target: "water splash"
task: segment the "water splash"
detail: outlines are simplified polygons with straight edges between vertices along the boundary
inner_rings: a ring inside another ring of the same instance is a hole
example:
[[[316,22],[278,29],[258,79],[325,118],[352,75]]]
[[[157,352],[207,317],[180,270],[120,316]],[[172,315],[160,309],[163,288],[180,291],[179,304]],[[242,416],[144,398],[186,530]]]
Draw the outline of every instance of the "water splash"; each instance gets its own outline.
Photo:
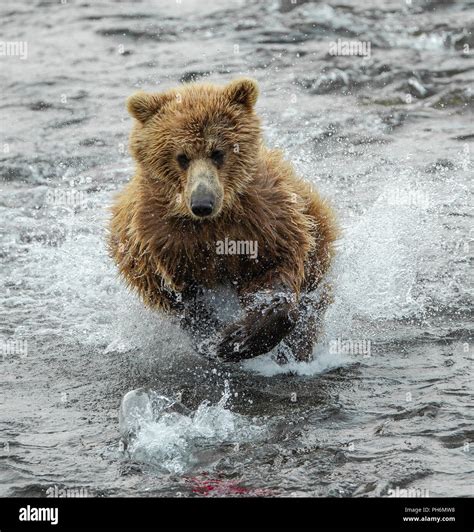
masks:
[[[418,285],[418,279],[429,250],[435,247],[439,232],[437,218],[429,215],[430,201],[426,191],[418,187],[411,189],[414,194],[403,196],[399,192],[410,190],[408,182],[401,185],[395,181],[382,189],[373,204],[357,220],[346,227],[338,244],[336,260],[329,278],[333,287],[334,303],[329,307],[325,317],[323,333],[313,351],[313,360],[308,363],[292,362],[284,366],[277,365],[270,355],[247,361],[243,367],[265,376],[273,376],[278,374],[317,375],[346,364],[354,363],[354,358],[343,352],[333,352],[330,348],[331,342],[347,338],[357,341],[377,340],[374,323],[413,317],[423,316],[425,312],[424,304],[413,293]],[[385,341],[390,334],[388,324],[381,332]]]
[[[226,380],[224,393],[218,403],[213,405],[206,401],[202,402],[194,412],[189,412],[177,402],[161,396],[156,391],[132,391],[125,396],[122,405],[120,417],[122,434],[129,439],[128,453],[132,459],[149,464],[172,473],[181,474],[192,469],[198,462],[201,468],[204,462],[210,469],[219,461],[220,451],[225,452],[226,447],[259,439],[264,433],[264,428],[226,408],[231,395],[229,384]]]

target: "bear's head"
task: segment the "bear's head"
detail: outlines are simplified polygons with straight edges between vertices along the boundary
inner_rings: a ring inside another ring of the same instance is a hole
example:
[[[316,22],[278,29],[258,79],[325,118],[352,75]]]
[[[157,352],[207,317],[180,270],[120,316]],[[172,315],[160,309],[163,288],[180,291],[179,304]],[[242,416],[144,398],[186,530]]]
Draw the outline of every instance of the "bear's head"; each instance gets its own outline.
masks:
[[[259,93],[256,82],[250,79],[238,79],[223,87],[210,84],[189,84],[161,93],[149,93],[139,92],[131,96],[127,103],[129,112],[136,120],[130,139],[131,152],[139,167],[141,175],[167,205],[167,211],[170,215],[191,217],[197,220],[211,219],[232,208],[237,197],[242,194],[255,173],[261,141],[260,121],[253,110]]]

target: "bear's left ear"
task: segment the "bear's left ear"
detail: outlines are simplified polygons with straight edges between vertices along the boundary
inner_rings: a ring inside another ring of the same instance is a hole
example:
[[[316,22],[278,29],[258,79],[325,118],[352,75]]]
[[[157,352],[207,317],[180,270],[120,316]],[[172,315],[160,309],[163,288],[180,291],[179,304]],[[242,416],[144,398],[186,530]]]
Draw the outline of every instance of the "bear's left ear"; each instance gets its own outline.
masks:
[[[243,78],[235,80],[225,87],[226,94],[231,101],[242,105],[249,109],[252,109],[257,100],[259,92],[257,82],[249,78]]]
[[[132,95],[127,100],[127,109],[132,116],[142,123],[146,122],[150,118],[159,111],[160,108],[173,97],[166,93],[146,93],[143,91],[139,91]]]

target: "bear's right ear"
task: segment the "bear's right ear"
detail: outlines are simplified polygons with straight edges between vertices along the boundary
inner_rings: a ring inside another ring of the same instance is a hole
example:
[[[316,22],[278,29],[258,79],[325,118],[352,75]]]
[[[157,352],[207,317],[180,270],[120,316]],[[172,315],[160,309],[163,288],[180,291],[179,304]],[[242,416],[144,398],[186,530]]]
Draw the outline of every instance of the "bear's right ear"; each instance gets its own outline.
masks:
[[[143,91],[139,91],[132,95],[127,100],[127,107],[129,114],[142,123],[144,123],[155,114],[156,114],[163,105],[172,98],[169,94],[152,93],[146,93]]]
[[[256,102],[258,97],[258,86],[255,80],[248,78],[241,78],[235,80],[225,87],[225,91],[228,97],[231,101],[242,105],[248,109],[252,109]]]

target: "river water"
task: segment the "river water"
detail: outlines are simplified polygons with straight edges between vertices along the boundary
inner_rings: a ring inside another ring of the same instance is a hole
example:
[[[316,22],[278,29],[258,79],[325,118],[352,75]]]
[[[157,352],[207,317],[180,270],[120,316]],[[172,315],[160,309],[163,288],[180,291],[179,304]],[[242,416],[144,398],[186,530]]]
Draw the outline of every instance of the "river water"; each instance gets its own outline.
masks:
[[[56,489],[87,496],[393,496],[409,489],[416,496],[472,496],[473,440],[470,251],[472,188],[474,45],[474,3],[470,1],[331,0],[326,2],[217,0],[211,3],[192,1],[6,1],[0,6],[4,42],[27,43],[1,52],[0,220],[1,346],[0,495],[46,496]],[[131,122],[123,106],[127,96],[139,87],[156,91],[198,78],[224,83],[240,74],[257,78],[262,92],[257,107],[263,119],[267,144],[282,148],[298,169],[334,206],[343,228],[332,276],[336,298],[325,319],[325,332],[312,363],[278,367],[267,355],[235,366],[200,357],[176,324],[149,311],[122,285],[105,250],[105,231],[111,199],[133,174],[133,164],[126,147]],[[141,415],[134,437],[125,443],[119,431],[119,408],[124,394],[143,387],[154,405]],[[347,41],[358,41],[360,55],[343,55]]]

